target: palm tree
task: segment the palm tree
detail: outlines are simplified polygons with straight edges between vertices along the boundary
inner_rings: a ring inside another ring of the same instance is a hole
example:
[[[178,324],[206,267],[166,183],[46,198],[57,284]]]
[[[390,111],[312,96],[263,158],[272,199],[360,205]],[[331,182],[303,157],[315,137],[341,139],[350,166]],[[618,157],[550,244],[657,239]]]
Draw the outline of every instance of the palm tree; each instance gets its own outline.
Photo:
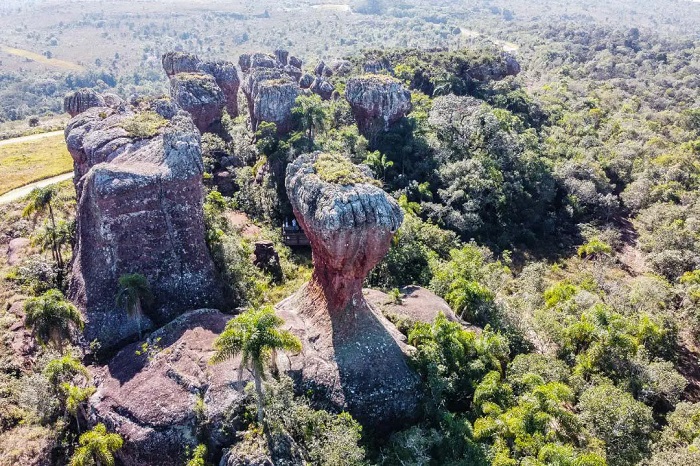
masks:
[[[75,417],[78,433],[80,430],[79,413],[86,417],[83,405],[91,395],[95,392],[95,388],[89,385],[90,375],[86,367],[76,358],[71,355],[67,355],[60,358],[54,359],[49,362],[43,370],[43,374],[48,380],[51,385],[54,392],[62,407],[64,418],[67,419],[69,414]]]
[[[144,275],[136,273],[122,275],[119,279],[119,290],[116,296],[116,306],[125,309],[129,317],[137,320],[139,339],[142,337],[141,324],[141,319],[143,316],[143,307],[151,305],[154,299],[148,280]]]
[[[301,126],[306,132],[307,138],[309,142],[309,150],[313,150],[314,141],[314,137],[317,133],[319,129],[323,129],[327,118],[323,106],[323,102],[320,96],[313,94],[308,96],[303,95],[298,97],[295,102],[295,106],[292,110],[293,116],[297,118]]]
[[[301,341],[288,331],[278,329],[284,322],[280,317],[276,316],[271,306],[267,306],[261,309],[251,309],[239,315],[228,322],[224,331],[217,339],[214,344],[216,352],[211,361],[213,363],[219,363],[240,355],[241,359],[239,377],[242,377],[242,368],[247,368],[253,375],[257,397],[257,413],[259,424],[264,425],[264,413],[263,409],[264,397],[262,381],[265,377],[265,368],[267,364],[273,361],[277,351],[282,350],[298,353],[302,348]]]
[[[27,300],[24,305],[25,317],[25,325],[32,329],[32,333],[41,345],[55,344],[60,353],[63,354],[63,341],[71,338],[71,332],[75,329],[80,330],[84,329],[84,321],[81,314],[75,306],[66,300],[60,290],[52,289],[40,296]]]
[[[114,453],[123,447],[123,440],[120,435],[112,433],[108,433],[104,424],[101,423],[96,425],[93,429],[81,435],[79,439],[79,446],[71,459],[70,466],[114,466],[115,462]]]
[[[61,270],[64,266],[59,244],[57,240],[56,231],[57,231],[55,218],[52,205],[52,201],[56,195],[56,189],[52,186],[41,188],[37,188],[32,191],[29,196],[29,203],[22,212],[23,217],[35,217],[48,211],[51,224],[52,248],[52,254],[54,259]]]

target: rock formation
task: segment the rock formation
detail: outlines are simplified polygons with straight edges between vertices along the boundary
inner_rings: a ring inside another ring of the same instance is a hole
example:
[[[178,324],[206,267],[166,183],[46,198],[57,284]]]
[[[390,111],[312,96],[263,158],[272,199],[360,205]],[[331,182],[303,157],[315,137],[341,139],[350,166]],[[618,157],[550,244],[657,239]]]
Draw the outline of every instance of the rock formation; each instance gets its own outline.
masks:
[[[207,364],[213,353],[213,341],[223,330],[229,317],[212,310],[199,310],[185,314],[149,336],[149,353],[137,357],[134,353],[142,347],[138,342],[123,349],[105,366],[94,370],[95,379],[100,381],[97,391],[90,399],[90,417],[93,422],[102,422],[125,438],[124,446],[117,454],[123,466],[167,466],[186,463],[185,452],[187,447],[194,448],[199,442],[196,436],[199,423],[206,423],[211,443],[208,447],[213,451],[231,445],[235,438],[236,431],[243,428],[243,420],[240,416],[245,400],[244,387],[251,380],[246,370],[239,379],[240,361],[230,360],[213,368]],[[203,419],[198,419],[196,409],[198,398],[204,402]]]
[[[351,107],[359,128],[364,135],[370,136],[378,131],[388,130],[390,126],[405,116],[411,109],[411,95],[397,79],[383,75],[366,75],[348,79],[346,86],[345,96]]]
[[[220,122],[225,102],[224,94],[212,76],[201,73],[179,73],[170,79],[170,94],[173,100],[184,110],[190,114],[195,124],[201,133],[213,130]]]
[[[193,116],[196,126],[203,132],[216,128],[216,124],[221,118],[221,113],[224,106],[231,117],[238,117],[238,91],[240,87],[240,81],[236,67],[233,63],[222,61],[202,61],[195,55],[182,52],[168,52],[162,56],[162,65],[171,83],[171,96],[180,106]]]
[[[362,290],[366,300],[378,309],[393,322],[404,321],[410,326],[419,322],[432,323],[439,313],[443,313],[450,321],[468,325],[455,315],[445,300],[426,289],[418,286],[407,286],[400,289],[401,302],[397,304],[392,297],[378,290],[368,289]]]
[[[391,430],[402,421],[413,417],[418,403],[417,377],[407,365],[405,354],[408,350],[403,337],[380,313],[365,301],[362,291],[362,283],[370,269],[376,265],[388,251],[393,236],[402,222],[402,213],[396,202],[373,183],[369,169],[355,166],[343,157],[317,153],[301,156],[288,166],[286,185],[296,218],[310,240],[313,253],[314,271],[311,281],[296,294],[278,305],[278,312],[290,330],[301,338],[304,346],[303,353],[278,362],[283,366],[288,361],[287,371],[330,408],[347,410],[361,422],[376,429]],[[332,156],[330,163],[352,172],[356,183],[343,185],[327,178],[318,162]]]
[[[288,133],[292,127],[292,112],[296,99],[302,93],[298,82],[302,76],[301,70],[291,65],[286,65],[275,56],[261,53],[256,53],[252,55],[241,55],[239,62],[245,73],[242,88],[247,100],[252,129],[256,130],[261,121],[275,123],[280,134]]]
[[[335,87],[329,82],[325,79],[321,77],[317,77],[313,82],[310,88],[311,91],[318,95],[324,100],[330,100],[335,92]]]
[[[64,111],[68,113],[73,117],[93,107],[105,107],[105,99],[95,91],[91,89],[81,89],[65,96],[64,101]]]
[[[199,134],[188,114],[164,102],[154,103],[150,107],[117,109],[93,108],[73,118],[65,130],[67,146],[74,160],[76,189],[78,197],[76,238],[70,296],[88,318],[85,334],[88,341],[98,338],[105,348],[138,334],[139,329],[167,322],[187,310],[220,305],[221,292],[205,240],[203,216],[203,170]],[[116,308],[115,301],[119,278],[126,273],[141,273],[149,279],[155,298],[153,306],[140,321],[127,317],[125,310]],[[153,110],[176,111],[170,120]]]

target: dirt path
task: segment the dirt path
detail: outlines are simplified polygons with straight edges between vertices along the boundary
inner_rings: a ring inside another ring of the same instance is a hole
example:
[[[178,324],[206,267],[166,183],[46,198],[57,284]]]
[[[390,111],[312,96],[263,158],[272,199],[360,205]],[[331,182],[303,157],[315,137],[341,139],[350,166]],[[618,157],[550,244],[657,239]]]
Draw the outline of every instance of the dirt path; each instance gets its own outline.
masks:
[[[0,141],[0,147],[8,145],[11,145],[34,141],[50,137],[64,134],[63,130],[59,130],[61,131],[56,131],[43,133],[11,139],[3,140]]]
[[[71,179],[73,176],[73,171],[67,173],[31,183],[8,192],[0,196],[0,206],[23,198],[29,194],[33,189],[45,187],[54,184]]]

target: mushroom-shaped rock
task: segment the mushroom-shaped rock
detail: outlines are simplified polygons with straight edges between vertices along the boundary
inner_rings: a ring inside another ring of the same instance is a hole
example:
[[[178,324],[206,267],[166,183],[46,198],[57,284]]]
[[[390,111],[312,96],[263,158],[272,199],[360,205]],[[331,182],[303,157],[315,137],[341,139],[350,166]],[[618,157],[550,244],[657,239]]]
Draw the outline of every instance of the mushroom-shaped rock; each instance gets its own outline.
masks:
[[[68,113],[73,117],[91,108],[98,107],[106,107],[105,99],[99,94],[93,90],[84,88],[66,95],[64,99],[64,111]]]
[[[366,75],[348,79],[345,92],[345,96],[351,107],[359,128],[364,135],[371,136],[381,130],[387,131],[391,125],[403,118],[412,108],[410,91],[406,90],[402,83],[396,79],[385,75]]]
[[[295,215],[310,241],[313,253],[314,270],[311,281],[296,294],[278,305],[277,310],[290,330],[298,335],[304,344],[303,353],[289,358],[287,370],[331,408],[348,411],[362,423],[375,429],[390,430],[415,416],[418,402],[418,379],[407,363],[405,338],[375,309],[366,302],[362,292],[362,283],[369,271],[384,257],[403,218],[399,205],[377,185],[367,167],[356,166],[343,156],[320,153],[301,155],[287,168],[286,187]]]
[[[180,110],[169,120],[152,110],[136,111],[130,108],[119,111],[107,108],[93,108],[72,119],[65,130],[67,146],[74,160],[77,201],[76,243],[69,294],[87,318],[85,335],[88,340],[98,339],[106,349],[138,334],[140,328],[166,323],[187,310],[217,306],[221,305],[221,290],[205,240],[203,213],[203,167],[200,145],[200,135],[188,114]],[[119,277],[132,273],[142,274],[149,280],[155,299],[151,308],[139,319],[131,318],[115,305]]]
[[[230,62],[220,61],[213,62],[205,62],[200,65],[199,70],[212,76],[217,84],[223,92],[226,102],[226,107],[228,114],[232,117],[238,116],[238,93],[240,86],[240,81],[237,70],[234,64]]]
[[[196,55],[185,52],[167,52],[162,57],[162,65],[167,76],[171,78],[177,74],[182,73],[192,73],[197,71],[201,61]]]
[[[190,114],[199,131],[203,133],[211,130],[220,122],[226,102],[225,96],[213,76],[202,73],[178,73],[170,79],[170,94],[173,100],[184,110]]]
[[[250,380],[248,373],[241,373],[240,362],[232,360],[224,362],[214,370],[206,363],[214,355],[213,344],[216,337],[222,332],[229,317],[213,310],[199,310],[187,313],[153,333],[147,341],[153,349],[156,342],[160,350],[137,356],[143,342],[131,344],[115,355],[106,366],[92,368],[95,379],[101,381],[96,392],[89,400],[92,421],[104,423],[123,437],[125,441],[117,456],[123,466],[170,466],[174,464],[185,464],[187,447],[192,449],[199,443],[196,436],[198,422],[204,421],[211,427],[210,448],[217,449],[230,446],[235,440],[236,431],[244,429],[243,416],[247,399],[243,389]],[[202,403],[203,411],[196,413],[198,403]]]

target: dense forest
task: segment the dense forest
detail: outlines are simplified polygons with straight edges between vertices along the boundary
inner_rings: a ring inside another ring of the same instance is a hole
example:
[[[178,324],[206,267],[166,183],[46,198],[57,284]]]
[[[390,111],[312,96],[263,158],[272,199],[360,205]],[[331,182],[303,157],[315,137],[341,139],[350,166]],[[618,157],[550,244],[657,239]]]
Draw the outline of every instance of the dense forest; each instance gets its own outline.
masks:
[[[358,1],[341,8],[313,8],[309,2],[210,2],[146,2],[133,14],[131,2],[7,1],[0,8],[0,120],[8,122],[61,113],[64,93],[84,86],[133,98],[151,98],[167,91],[159,57],[167,50],[185,50],[208,58],[233,59],[242,51],[290,49],[312,67],[320,60],[346,59],[355,67],[370,62],[411,90],[412,112],[388,130],[361,135],[346,99],[324,100],[314,94],[297,98],[293,131],[283,136],[266,122],[253,131],[245,115],[224,119],[221,132],[202,136],[207,193],[204,208],[208,247],[225,282],[231,309],[253,308],[259,314],[296,290],[311,274],[310,254],[281,245],[279,229],[293,216],[284,181],[286,167],[304,152],[345,153],[355,164],[365,164],[403,209],[404,219],[385,258],[370,273],[364,286],[383,291],[400,304],[404,286],[419,285],[442,297],[467,326],[440,316],[431,324],[392,320],[415,350],[409,363],[420,377],[424,398],[418,422],[386,435],[375,435],[347,415],[319,410],[308,397],[294,395],[290,378],[269,377],[263,402],[268,428],[276,438],[292,438],[306,463],[315,465],[686,466],[700,464],[700,33],[700,3],[688,1],[601,2],[523,1]],[[2,258],[4,308],[0,311],[0,448],[4,464],[113,464],[93,452],[102,448],[109,459],[122,443],[99,425],[85,435],[86,405],[96,386],[85,366],[102,361],[98,342],[75,341],[72,346],[34,324],[40,344],[29,364],[19,363],[11,335],[18,318],[9,311],[18,296],[28,299],[27,312],[50,303],[67,313],[65,335],[76,334],[81,322],[64,299],[75,225],[73,185],[60,185],[46,204],[39,198],[0,207],[2,241],[30,236],[36,252],[17,266]],[[262,237],[276,242],[281,272],[260,270],[250,262],[252,241],[227,221],[233,213],[244,213]],[[196,437],[201,446],[187,452],[188,465],[215,464],[222,452],[207,451],[207,425],[203,421]],[[252,450],[266,438],[256,420],[255,393],[250,393],[244,441]],[[35,51],[49,60],[73,62],[83,70],[64,70],[4,52],[2,46]],[[520,72],[495,76],[493,70],[510,57],[518,60]],[[222,169],[231,174],[230,193],[216,187]],[[338,74],[328,78],[337,90],[344,90],[348,79]],[[34,16],[48,6],[62,6],[55,16]],[[158,353],[157,340],[143,345],[142,354]]]

